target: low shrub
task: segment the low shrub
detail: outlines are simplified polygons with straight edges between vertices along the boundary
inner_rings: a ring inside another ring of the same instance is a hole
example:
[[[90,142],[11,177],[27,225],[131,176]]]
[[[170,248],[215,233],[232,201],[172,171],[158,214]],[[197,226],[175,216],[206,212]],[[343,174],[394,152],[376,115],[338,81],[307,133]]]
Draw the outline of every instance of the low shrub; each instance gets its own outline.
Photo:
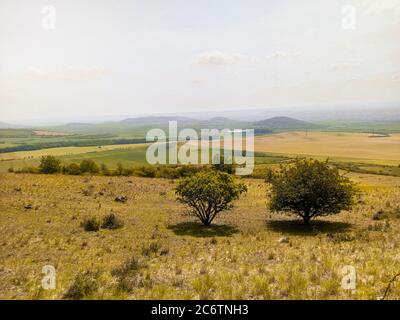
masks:
[[[103,217],[101,227],[103,229],[109,229],[111,230],[120,228],[124,225],[123,224],[122,220],[117,217],[116,217],[114,213],[111,213]]]
[[[85,271],[87,272],[80,273],[75,277],[74,281],[65,294],[64,293],[63,299],[80,300],[93,294],[98,291],[99,287],[98,280],[99,276],[99,272]]]
[[[147,256],[156,255],[159,251],[161,249],[161,245],[157,242],[153,242],[148,245],[149,246],[143,245],[141,251],[141,252],[143,256]]]
[[[79,165],[75,163],[71,163],[71,164],[64,166],[62,171],[63,171],[64,174],[75,175],[80,175],[82,173]]]
[[[123,265],[113,270],[112,270],[111,274],[119,279],[117,283],[117,288],[122,291],[128,292],[132,292],[135,287],[139,285],[140,281],[139,271],[143,266],[135,256],[130,257]]]
[[[100,228],[100,224],[97,218],[95,217],[91,217],[89,218],[85,218],[81,224],[85,231],[91,232],[95,232],[99,230]]]
[[[39,169],[40,168],[32,167],[24,167],[22,168],[13,172],[18,173],[25,173],[34,174],[41,173]]]
[[[115,269],[111,272],[113,276],[115,276],[119,278],[121,278],[134,274],[139,270],[141,266],[139,261],[134,255],[127,260],[125,262],[123,265]]]
[[[143,177],[152,178],[156,177],[157,168],[149,166],[145,166],[143,167],[138,168],[134,171],[136,176]]]
[[[79,166],[82,173],[87,173],[94,174],[99,173],[100,170],[98,166],[93,160],[89,159],[84,159],[86,160],[82,160]]]

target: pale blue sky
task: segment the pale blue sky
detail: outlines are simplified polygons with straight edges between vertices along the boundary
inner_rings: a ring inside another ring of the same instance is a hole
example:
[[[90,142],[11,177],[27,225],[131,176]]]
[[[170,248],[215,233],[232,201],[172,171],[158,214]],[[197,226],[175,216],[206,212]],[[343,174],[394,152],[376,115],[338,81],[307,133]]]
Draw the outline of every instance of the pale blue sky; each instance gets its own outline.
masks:
[[[65,117],[87,116],[92,114],[109,115],[244,109],[291,105],[320,105],[340,103],[400,101],[400,0],[345,0],[325,1],[315,0],[183,1],[151,0],[147,1],[113,0],[0,0],[0,121],[22,118]],[[345,5],[353,5],[356,10],[355,30],[342,27],[343,14],[342,10]],[[56,10],[55,30],[43,29],[42,22],[46,15],[42,9],[51,4]]]

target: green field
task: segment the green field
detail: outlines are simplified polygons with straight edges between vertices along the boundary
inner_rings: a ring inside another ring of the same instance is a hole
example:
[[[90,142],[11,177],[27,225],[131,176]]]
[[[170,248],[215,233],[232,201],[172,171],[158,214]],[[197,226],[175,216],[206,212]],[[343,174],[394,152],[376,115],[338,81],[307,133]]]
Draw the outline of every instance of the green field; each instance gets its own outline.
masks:
[[[331,132],[322,131],[302,132],[290,131],[255,137],[255,158],[257,177],[266,165],[284,162],[289,158],[302,157],[310,157],[318,159],[329,159],[341,169],[361,173],[368,173],[399,176],[400,172],[400,134],[392,134],[382,137],[375,137],[365,133]],[[146,144],[113,144],[109,145],[61,147],[36,150],[0,153],[0,172],[6,172],[9,168],[20,169],[24,167],[37,166],[42,155],[55,155],[64,163],[79,162],[84,159],[91,159],[99,163],[103,163],[112,169],[120,163],[127,167],[132,167],[146,165]],[[34,144],[46,141],[89,141],[98,141],[98,139],[116,139],[114,135],[78,135],[70,137],[38,137],[21,140],[28,145],[33,138]],[[12,146],[17,143],[5,142],[0,147]],[[117,136],[117,138],[132,138],[128,136]],[[6,130],[3,135],[11,131]]]

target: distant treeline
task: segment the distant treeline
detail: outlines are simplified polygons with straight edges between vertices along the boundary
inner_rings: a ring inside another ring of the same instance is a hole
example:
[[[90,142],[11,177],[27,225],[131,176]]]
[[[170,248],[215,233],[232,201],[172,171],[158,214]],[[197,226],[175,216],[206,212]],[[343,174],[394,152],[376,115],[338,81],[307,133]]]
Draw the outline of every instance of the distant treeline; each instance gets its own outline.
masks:
[[[45,156],[41,158],[40,165],[37,167],[32,166],[19,169],[9,168],[8,172],[21,173],[48,174],[83,175],[123,176],[135,176],[153,178],[163,178],[176,179],[193,175],[200,171],[213,169],[231,174],[234,172],[234,165],[230,164],[202,165],[163,165],[153,166],[131,167],[126,167],[119,163],[116,169],[110,169],[104,164],[98,164],[90,159],[85,159],[78,163],[63,164],[60,160],[53,156]]]
[[[146,143],[145,138],[138,138],[136,139],[107,139],[85,140],[71,140],[52,142],[41,143],[29,144],[21,144],[16,146],[1,148],[0,153],[5,153],[23,151],[29,151],[45,149],[51,148],[70,147],[82,147],[91,146],[114,145],[135,144]]]

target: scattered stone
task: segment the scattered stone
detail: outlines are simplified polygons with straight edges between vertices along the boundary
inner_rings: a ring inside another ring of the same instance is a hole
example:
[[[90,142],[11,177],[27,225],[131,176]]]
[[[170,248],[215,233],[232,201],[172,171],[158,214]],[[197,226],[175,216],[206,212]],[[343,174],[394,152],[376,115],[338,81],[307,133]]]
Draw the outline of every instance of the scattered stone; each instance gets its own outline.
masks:
[[[22,190],[22,188],[20,187],[16,187],[14,190],[17,192],[21,192]]]
[[[28,210],[33,208],[32,204],[28,204],[23,207]]]
[[[120,202],[123,203],[127,202],[128,198],[125,196],[117,196],[115,199],[116,202]]]

